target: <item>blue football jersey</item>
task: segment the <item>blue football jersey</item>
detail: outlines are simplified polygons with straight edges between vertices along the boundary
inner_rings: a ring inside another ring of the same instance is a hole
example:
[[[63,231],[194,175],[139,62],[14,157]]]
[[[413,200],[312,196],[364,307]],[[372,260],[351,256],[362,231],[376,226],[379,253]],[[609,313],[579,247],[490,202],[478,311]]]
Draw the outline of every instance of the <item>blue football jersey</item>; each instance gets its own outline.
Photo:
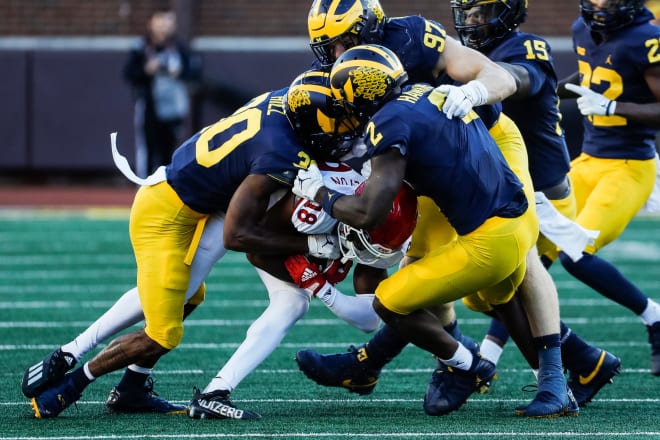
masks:
[[[434,84],[436,80],[432,73],[438,61],[439,56],[443,53],[445,47],[447,35],[443,26],[435,21],[426,19],[420,16],[390,17],[384,25],[383,39],[380,44],[390,49],[397,55],[408,74],[408,83],[415,83],[424,82]]]
[[[527,205],[522,189],[522,184],[511,170],[488,130],[476,113],[472,112],[463,119],[448,119],[438,108],[444,98],[444,94],[432,93],[433,88],[425,83],[406,87],[405,92],[395,100],[386,103],[372,118],[365,130],[365,140],[368,156],[373,157],[394,146],[400,149],[407,160],[405,180],[410,183],[418,194],[430,197],[442,211],[459,234],[468,234],[492,216],[516,217],[525,212]]]
[[[575,21],[572,28],[574,49],[577,54],[581,85],[601,94],[610,99],[624,102],[647,103],[656,101],[644,78],[644,72],[648,67],[660,65],[660,27],[650,24],[651,13],[646,9],[643,14],[637,17],[632,25],[604,35],[600,42],[595,40],[581,17]],[[584,136],[582,151],[595,157],[644,160],[654,157],[656,130],[619,115],[606,116],[592,115],[584,119]]]
[[[535,35],[519,32],[512,32],[486,55],[492,60],[521,66],[528,71],[530,78],[531,92],[529,97],[522,99],[505,99],[502,104],[502,111],[513,120],[520,130],[525,142],[529,160],[529,169],[535,190],[540,190],[551,187],[563,181],[570,168],[570,158],[562,129],[560,125],[561,115],[559,111],[559,101],[556,93],[557,79],[550,47],[546,40]]]
[[[250,174],[268,175],[284,185],[291,186],[299,168],[306,168],[310,160],[308,154],[301,147],[284,112],[283,102],[287,89],[282,89],[256,97],[231,115],[203,129],[184,142],[173,154],[172,162],[166,167],[167,180],[182,200],[191,208],[201,213],[209,213],[226,210],[234,193],[243,180]]]

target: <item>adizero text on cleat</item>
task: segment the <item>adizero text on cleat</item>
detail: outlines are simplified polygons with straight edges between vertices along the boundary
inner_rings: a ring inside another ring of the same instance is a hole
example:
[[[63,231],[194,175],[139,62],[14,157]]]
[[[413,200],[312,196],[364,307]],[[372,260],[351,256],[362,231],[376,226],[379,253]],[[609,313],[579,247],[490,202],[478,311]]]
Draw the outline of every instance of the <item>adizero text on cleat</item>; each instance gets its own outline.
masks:
[[[302,350],[296,353],[295,358],[300,370],[308,377],[320,385],[331,387],[341,387],[361,395],[367,395],[372,393],[378,381],[380,370],[369,367],[366,347],[363,345],[359,347],[350,346],[347,353],[328,355],[323,355],[311,350]]]
[[[199,389],[194,388],[194,395],[189,405],[187,410],[189,417],[196,419],[229,419],[252,420],[260,419],[261,417],[258,413],[248,410],[238,408],[231,402],[229,391],[223,390],[218,390],[207,393],[201,393]]]
[[[142,389],[123,391],[119,391],[115,386],[111,391],[106,403],[107,408],[112,412],[121,413],[144,413],[151,412],[169,414],[182,414],[186,413],[186,406],[171,403],[166,400],[159,398],[157,393],[153,391],[153,380],[150,376]]]
[[[69,353],[64,352],[60,348],[48,354],[44,359],[28,368],[25,372],[22,381],[22,392],[26,397],[31,398],[40,394],[48,388],[60,382],[67,372],[73,368],[77,362],[75,358]]]
[[[591,402],[593,398],[600,390],[605,385],[613,382],[613,377],[620,373],[621,363],[619,358],[608,352],[602,350],[598,360],[595,366],[591,371],[581,372],[570,371],[569,376],[568,384],[579,406],[582,407]]]

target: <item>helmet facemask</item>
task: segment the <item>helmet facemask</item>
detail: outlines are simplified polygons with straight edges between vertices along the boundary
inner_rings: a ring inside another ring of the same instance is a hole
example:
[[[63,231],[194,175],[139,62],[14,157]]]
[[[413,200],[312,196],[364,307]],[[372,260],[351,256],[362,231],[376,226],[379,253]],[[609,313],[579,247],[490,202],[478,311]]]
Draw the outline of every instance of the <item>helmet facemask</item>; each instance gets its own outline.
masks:
[[[407,183],[403,183],[384,222],[377,227],[369,231],[353,227],[341,222],[338,226],[338,234],[341,252],[344,257],[352,259],[362,264],[382,268],[388,268],[398,263],[405,254],[417,221],[417,196]],[[361,194],[365,184],[361,183],[355,191],[357,195]]]
[[[484,52],[490,50],[498,40],[506,36],[525,21],[527,13],[527,0],[452,0],[451,5],[453,13],[454,25],[463,45]]]
[[[329,86],[328,74],[320,71],[308,71],[297,77],[292,83],[287,93],[284,106],[286,115],[296,136],[304,147],[316,158],[320,160],[335,161],[350,152],[357,133],[346,124],[346,118],[344,114],[339,114],[332,98]]]
[[[620,29],[632,23],[636,17],[644,9],[644,0],[610,0],[605,8],[600,9],[589,0],[581,0],[580,5],[581,15],[585,23],[590,30],[598,32],[608,32]]]

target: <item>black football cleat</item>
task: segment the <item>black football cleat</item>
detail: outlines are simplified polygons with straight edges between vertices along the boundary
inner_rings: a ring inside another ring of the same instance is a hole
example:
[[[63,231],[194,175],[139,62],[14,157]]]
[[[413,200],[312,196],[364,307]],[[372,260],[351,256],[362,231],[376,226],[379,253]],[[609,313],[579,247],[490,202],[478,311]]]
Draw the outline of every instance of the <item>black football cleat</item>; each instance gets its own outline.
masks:
[[[186,413],[186,406],[171,403],[163,399],[159,398],[157,393],[153,391],[154,383],[153,378],[149,377],[143,388],[138,390],[120,391],[115,386],[111,391],[106,403],[107,408],[112,412],[119,413],[152,413],[175,414],[182,414]]]
[[[70,353],[63,352],[60,347],[58,349],[48,354],[44,359],[30,367],[25,372],[22,381],[22,391],[25,396],[29,398],[35,397],[43,392],[48,388],[62,381],[66,373],[76,365],[77,361]]]
[[[226,390],[218,390],[207,393],[201,393],[199,389],[194,388],[194,395],[187,409],[188,414],[190,418],[199,419],[224,419],[257,420],[262,416],[255,412],[238,408],[230,401],[230,392]]]

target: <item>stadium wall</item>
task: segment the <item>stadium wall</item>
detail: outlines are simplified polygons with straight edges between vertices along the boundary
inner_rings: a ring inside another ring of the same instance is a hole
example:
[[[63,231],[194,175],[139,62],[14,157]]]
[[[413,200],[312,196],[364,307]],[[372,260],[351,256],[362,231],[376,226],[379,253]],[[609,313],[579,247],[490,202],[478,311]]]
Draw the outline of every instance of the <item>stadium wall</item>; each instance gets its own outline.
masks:
[[[120,148],[130,159],[134,152],[133,106],[130,87],[121,79],[121,70],[133,38],[58,38],[13,37],[0,39],[0,91],[0,130],[3,134],[4,154],[0,156],[0,168],[5,174],[24,175],[62,171],[114,171],[109,145],[109,133],[118,130]],[[193,110],[188,126],[188,134],[230,113],[248,99],[262,92],[287,86],[297,74],[309,67],[313,57],[304,37],[260,38],[207,38],[193,39],[192,46],[203,57],[204,77],[202,87],[195,91]],[[574,60],[567,39],[558,39],[551,43],[561,49],[555,51],[555,59],[560,77],[574,71]],[[575,130],[580,128],[579,117],[572,106],[564,109],[569,141],[577,137]]]

